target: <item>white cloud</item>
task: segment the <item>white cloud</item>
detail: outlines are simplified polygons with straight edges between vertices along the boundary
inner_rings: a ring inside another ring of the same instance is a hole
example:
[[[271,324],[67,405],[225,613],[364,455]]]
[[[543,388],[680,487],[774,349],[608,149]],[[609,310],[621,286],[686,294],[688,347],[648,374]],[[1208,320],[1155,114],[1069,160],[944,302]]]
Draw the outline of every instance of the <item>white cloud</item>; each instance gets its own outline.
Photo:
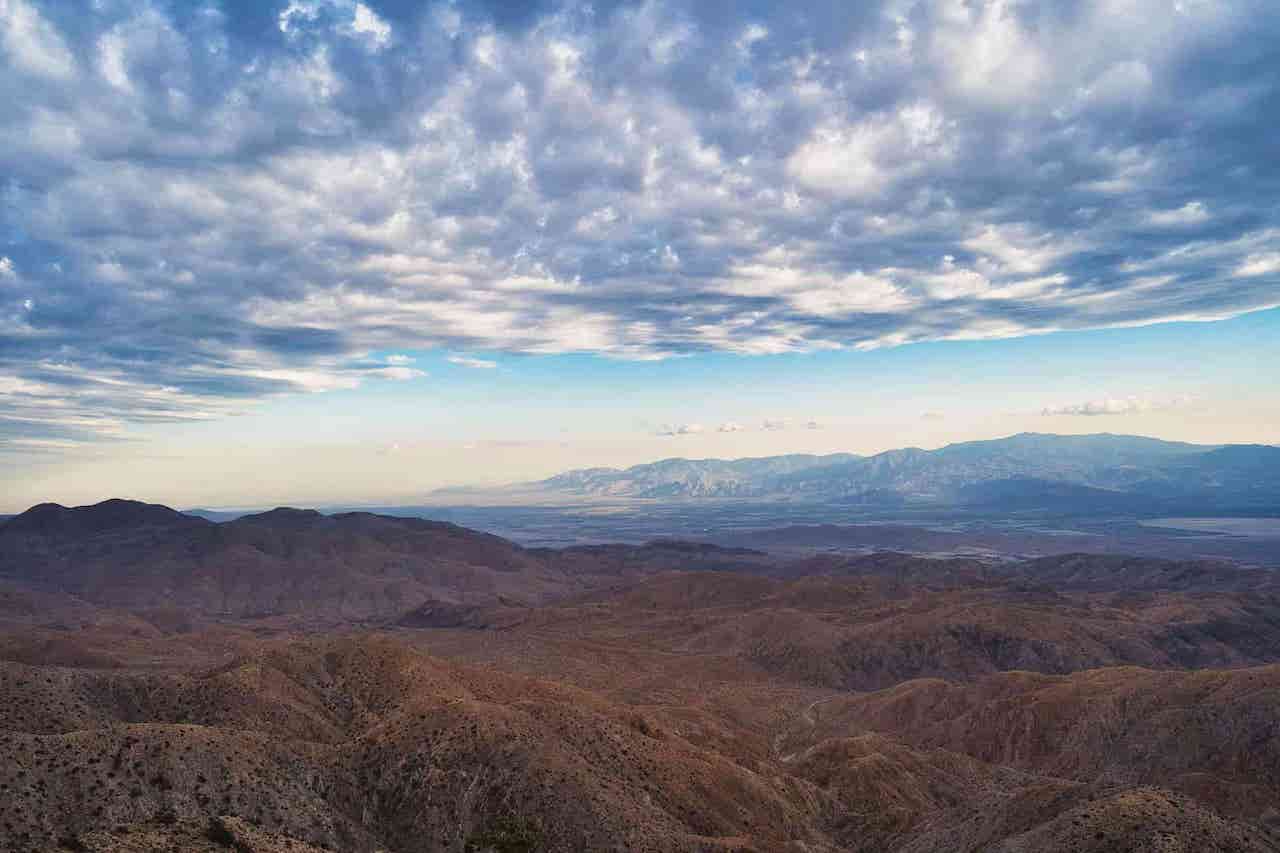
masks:
[[[1232,274],[1236,277],[1253,277],[1269,275],[1280,272],[1280,252],[1266,252],[1248,255],[1236,268]]]
[[[657,430],[657,434],[661,436],[672,436],[695,435],[703,433],[705,430],[701,424],[695,423],[687,423],[685,424],[664,424]]]
[[[861,119],[856,122],[832,121],[816,128],[810,138],[799,147],[786,163],[787,174],[810,190],[821,194],[854,199],[870,198],[884,192],[895,182],[935,165],[951,155],[946,120],[933,104],[914,103],[906,105],[891,113]]]
[[[496,361],[467,356],[457,355],[452,355],[447,359],[450,363],[461,366],[476,369],[492,369],[497,367]]]
[[[368,371],[371,374],[379,377],[396,381],[408,381],[427,376],[427,373],[419,369],[401,366],[390,366],[392,367],[375,368]]]
[[[391,43],[393,31],[391,26],[372,9],[363,3],[350,0],[291,0],[277,17],[278,30],[288,36],[296,36],[305,28],[320,20],[323,12],[327,10],[339,12],[341,19],[335,29],[344,35],[362,42],[374,53],[385,48]]]
[[[277,15],[277,27],[283,33],[288,34],[297,28],[301,20],[315,20],[319,13],[319,4],[315,2],[299,2],[299,0],[290,0],[289,4]]]
[[[726,422],[719,425],[717,431],[721,433],[731,433],[745,431],[746,428],[741,424],[734,422]]]
[[[16,67],[34,75],[62,80],[72,77],[76,71],[74,58],[57,30],[46,21],[34,7],[22,0],[0,0],[0,45]]]
[[[981,231],[965,240],[962,246],[986,258],[990,271],[1017,274],[1032,274],[1040,272],[1060,258],[1080,248],[1074,241],[1060,240],[1050,233],[1032,233],[1025,225],[988,225],[983,227]]]
[[[1210,219],[1210,214],[1203,204],[1195,200],[1175,209],[1152,211],[1147,215],[1147,221],[1154,226],[1163,227],[1177,227],[1204,223]]]
[[[939,16],[939,25],[932,35],[932,49],[946,73],[948,83],[959,95],[986,104],[1009,105],[1035,95],[1053,69],[1043,45],[1020,24],[1018,0],[989,0],[979,3],[967,3],[936,0],[931,4]]]
[[[17,277],[17,273],[12,260],[7,256],[0,256],[0,281],[8,280],[9,281],[16,281]]]
[[[392,27],[365,4],[357,2],[354,8],[353,20],[351,25],[354,32],[367,38],[376,50],[385,47],[391,42]]]
[[[1102,398],[1076,403],[1046,407],[1040,413],[1045,416],[1093,416],[1122,415],[1156,411],[1185,407],[1193,402],[1193,398],[1186,396],[1159,398],[1132,396]]]
[[[131,91],[133,87],[128,74],[126,52],[127,44],[123,35],[117,32],[109,32],[99,40],[98,49],[99,56],[98,63],[99,70],[103,77],[113,86],[124,91]]]
[[[790,425],[790,419],[786,418],[778,419],[767,419],[762,422],[761,428],[766,431],[779,431],[787,429]]]
[[[888,276],[868,274],[860,270],[839,276],[806,268],[803,264],[796,266],[775,265],[773,258],[767,258],[766,262],[738,266],[732,269],[720,288],[724,292],[741,296],[776,296],[784,299],[799,312],[818,317],[836,317],[867,313],[890,313],[903,310],[911,304],[912,298]]]

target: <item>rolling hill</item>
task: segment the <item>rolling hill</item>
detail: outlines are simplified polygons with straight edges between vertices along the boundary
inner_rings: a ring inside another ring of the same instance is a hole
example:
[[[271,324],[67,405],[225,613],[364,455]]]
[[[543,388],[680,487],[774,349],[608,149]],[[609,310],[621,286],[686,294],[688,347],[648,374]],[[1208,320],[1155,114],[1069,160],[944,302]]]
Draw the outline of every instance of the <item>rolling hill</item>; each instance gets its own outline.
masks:
[[[289,618],[321,623],[388,621],[428,601],[467,604],[508,602],[528,605],[613,583],[619,579],[672,568],[733,568],[767,559],[761,552],[663,540],[640,546],[595,546],[559,550],[525,548],[499,537],[444,522],[357,512],[326,515],[316,511],[283,508],[218,523],[153,504],[112,499],[95,505],[71,508],[41,503],[0,526],[0,581],[9,585],[14,602],[62,596],[64,603],[134,610],[173,610],[209,618]]]

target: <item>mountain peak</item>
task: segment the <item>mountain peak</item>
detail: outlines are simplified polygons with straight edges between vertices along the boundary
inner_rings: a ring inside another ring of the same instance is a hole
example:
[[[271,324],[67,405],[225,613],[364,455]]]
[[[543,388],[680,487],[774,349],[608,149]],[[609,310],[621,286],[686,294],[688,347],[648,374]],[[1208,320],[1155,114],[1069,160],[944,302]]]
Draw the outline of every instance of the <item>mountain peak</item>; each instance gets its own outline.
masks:
[[[113,498],[94,504],[69,508],[57,503],[41,503],[14,517],[5,526],[6,531],[49,534],[77,531],[93,532],[148,526],[164,526],[205,523],[201,520],[183,514],[166,506],[125,499]]]
[[[281,506],[265,512],[243,516],[236,521],[243,522],[282,523],[308,523],[326,516],[314,509],[304,509]]]

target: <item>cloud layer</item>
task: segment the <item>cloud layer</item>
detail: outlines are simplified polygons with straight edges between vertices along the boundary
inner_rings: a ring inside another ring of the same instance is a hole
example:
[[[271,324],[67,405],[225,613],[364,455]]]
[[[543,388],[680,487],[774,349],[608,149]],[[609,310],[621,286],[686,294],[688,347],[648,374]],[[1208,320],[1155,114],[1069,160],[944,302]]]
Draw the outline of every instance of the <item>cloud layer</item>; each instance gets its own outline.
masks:
[[[639,359],[718,349],[752,353],[1013,336],[1056,330],[1220,318],[1280,303],[1280,160],[1273,155],[1274,116],[1280,113],[1280,19],[1269,0],[889,1],[856,4],[569,3],[421,3],[336,0],[184,4],[115,0],[81,4],[0,0],[0,444],[28,450],[121,435],[130,422],[217,417],[265,395],[421,376],[376,354],[390,350],[441,347],[457,352],[586,352]],[[490,362],[458,355],[455,364],[486,368]]]

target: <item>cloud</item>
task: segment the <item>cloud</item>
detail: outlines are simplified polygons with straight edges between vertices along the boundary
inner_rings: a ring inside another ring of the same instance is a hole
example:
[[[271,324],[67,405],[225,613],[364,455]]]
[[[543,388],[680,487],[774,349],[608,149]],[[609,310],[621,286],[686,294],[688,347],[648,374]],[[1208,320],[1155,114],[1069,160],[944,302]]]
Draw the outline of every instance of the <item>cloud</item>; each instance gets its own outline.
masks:
[[[375,48],[384,48],[389,44],[392,34],[392,29],[389,25],[367,6],[362,3],[355,3],[353,18],[350,26],[352,31],[367,38]]]
[[[701,424],[695,423],[688,423],[686,424],[665,424],[659,427],[656,434],[662,436],[673,436],[694,435],[703,433],[705,430]]]
[[[409,376],[397,362],[366,363],[372,352],[584,353],[645,360],[717,350],[755,355],[829,348],[864,348],[1225,317],[1277,305],[1280,168],[1268,143],[1280,85],[1275,51],[1280,23],[1266,2],[1075,4],[1047,1],[818,4],[801,15],[767,3],[743,12],[691,1],[412,4],[361,0],[205,4],[0,1],[0,258],[0,376],[36,384],[41,392],[0,400],[0,439],[90,440],[106,433],[69,418],[99,419],[118,435],[151,418],[221,417],[270,396]]]
[[[21,0],[0,0],[0,45],[15,71],[38,77],[61,79],[70,78],[75,72],[75,62],[63,39],[58,32],[41,14],[38,8]]]
[[[1211,217],[1202,203],[1194,201],[1175,209],[1169,210],[1153,211],[1146,216],[1149,223],[1158,227],[1174,227],[1200,224],[1208,221]]]
[[[1187,396],[1154,399],[1149,397],[1126,396],[1106,398],[1043,408],[1041,414],[1045,416],[1093,416],[1122,415],[1173,409],[1187,406],[1193,402],[1192,398]]]
[[[1280,252],[1266,252],[1247,256],[1236,268],[1232,274],[1236,277],[1256,277],[1280,273]]]
[[[946,417],[941,413],[933,411],[926,411],[921,414],[921,419],[928,421],[938,421],[942,420]]]
[[[767,419],[762,422],[761,427],[764,431],[779,431],[786,430],[790,425],[790,420],[785,417],[780,419]]]
[[[466,356],[452,355],[447,359],[450,363],[461,366],[476,369],[492,369],[497,367],[497,362],[490,360]]]
[[[717,429],[718,432],[723,433],[731,433],[745,431],[746,428],[741,424],[734,422],[726,422],[721,424]]]
[[[429,375],[421,370],[413,368],[401,366],[389,366],[391,367],[376,368],[369,371],[370,374],[383,378],[398,381],[408,381]]]

